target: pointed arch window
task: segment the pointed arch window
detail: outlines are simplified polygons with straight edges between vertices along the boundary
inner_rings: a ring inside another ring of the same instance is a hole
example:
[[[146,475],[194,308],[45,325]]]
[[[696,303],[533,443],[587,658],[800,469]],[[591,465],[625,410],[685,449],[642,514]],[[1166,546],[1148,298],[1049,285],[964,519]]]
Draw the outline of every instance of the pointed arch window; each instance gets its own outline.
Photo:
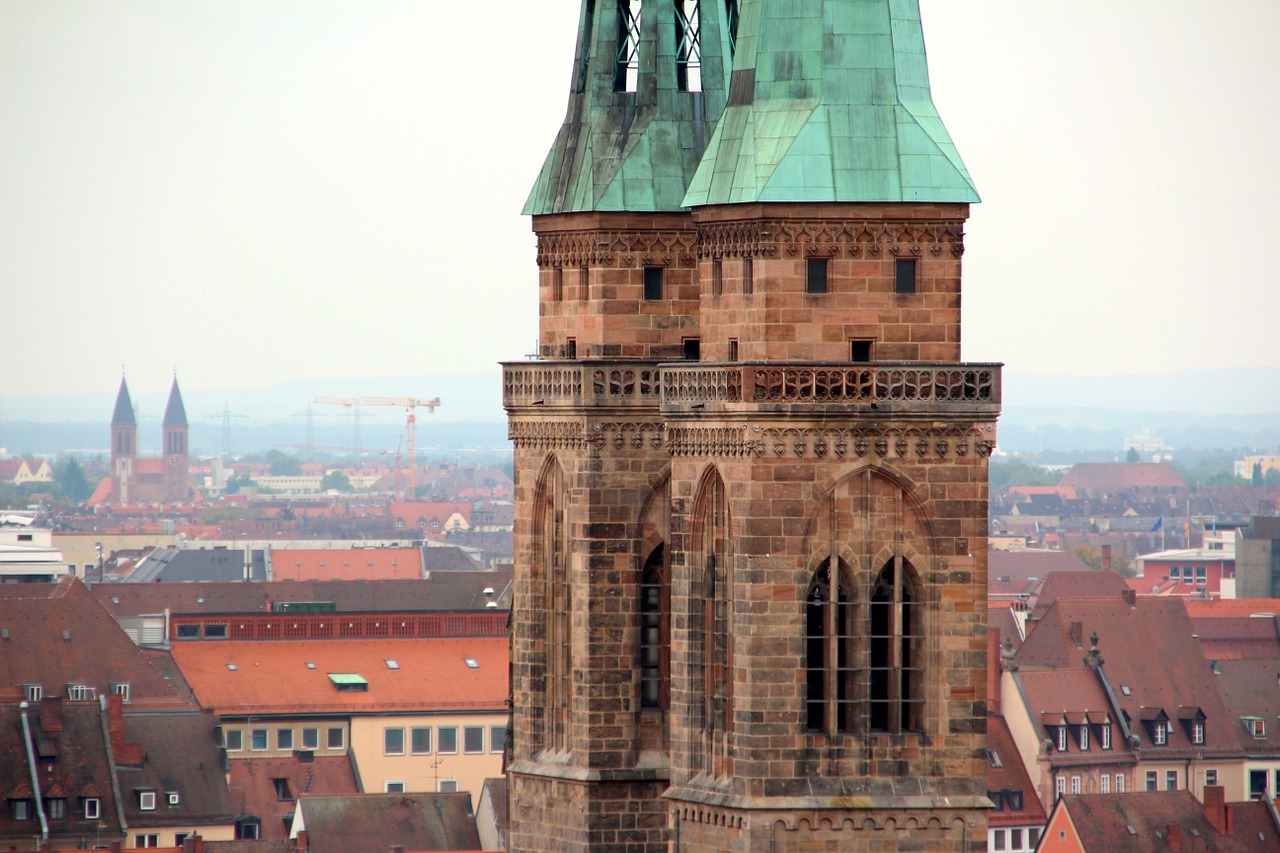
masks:
[[[677,50],[676,59],[677,84],[680,91],[691,92],[702,92],[701,65],[701,24],[699,0],[673,0],[674,4]]]
[[[913,578],[914,572],[909,562],[898,555],[887,563],[876,578],[870,597],[870,724],[872,730],[895,733],[920,730],[922,726],[923,688],[922,653],[923,649],[922,618],[919,595]]]
[[[855,635],[856,616],[853,590],[845,566],[840,562],[833,575],[830,559],[821,565],[815,573],[810,584],[806,601],[806,724],[809,731],[833,734],[853,732],[857,723],[855,707],[858,672],[855,662]]]
[[[696,609],[690,614],[694,620],[697,658],[692,668],[694,675],[694,695],[701,697],[700,708],[701,748],[693,750],[697,768],[717,774],[728,772],[728,735],[732,718],[732,653],[730,637],[732,590],[732,573],[730,569],[727,498],[723,480],[713,472],[703,482],[694,514],[694,545],[692,553],[695,571],[691,590]]]
[[[542,694],[542,702],[531,703],[542,711],[541,745],[556,750],[568,748],[572,654],[572,588],[569,582],[568,555],[563,476],[560,467],[553,462],[544,469],[534,506],[534,553],[536,633],[542,635],[542,654],[535,658],[534,691]],[[536,665],[541,663],[541,674],[537,673]]]
[[[640,589],[640,625],[641,707],[667,709],[669,702],[670,638],[670,583],[665,558],[665,546],[660,544],[650,555],[642,570]]]
[[[617,5],[618,27],[614,82],[614,92],[636,92],[638,83],[641,7],[641,0],[618,0]]]

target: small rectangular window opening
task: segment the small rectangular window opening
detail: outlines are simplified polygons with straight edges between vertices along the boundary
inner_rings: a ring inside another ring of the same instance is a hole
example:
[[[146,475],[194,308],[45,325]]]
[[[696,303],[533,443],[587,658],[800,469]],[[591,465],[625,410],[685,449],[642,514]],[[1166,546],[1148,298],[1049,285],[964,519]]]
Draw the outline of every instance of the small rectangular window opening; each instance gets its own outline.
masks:
[[[711,292],[712,296],[720,296],[723,291],[723,263],[718,257],[712,261]]]
[[[676,65],[678,86],[681,91],[690,92],[702,92],[701,69],[700,21],[699,0],[674,0],[677,49]]]
[[[747,295],[752,294],[754,286],[754,271],[753,258],[749,257],[744,257],[742,263],[742,292]]]
[[[683,356],[685,360],[695,361],[700,360],[700,338],[687,338],[683,340]]]
[[[660,267],[645,267],[643,271],[643,296],[646,301],[655,301],[664,299],[664,269]]]
[[[560,303],[563,299],[563,267],[558,266],[553,268],[552,275],[551,301]]]
[[[828,292],[828,261],[824,258],[808,258],[807,264],[806,293],[811,294],[824,294]]]
[[[739,343],[737,339],[729,339],[728,356],[728,360],[731,362],[737,362],[739,359]]]
[[[572,360],[577,358],[576,342],[576,338],[567,338],[564,348],[564,358]]]
[[[639,60],[641,0],[618,0],[617,6],[618,26],[614,81],[614,92],[637,92]]]
[[[584,301],[589,299],[590,271],[590,267],[583,265],[579,271],[579,291],[577,298]]]
[[[896,294],[914,294],[917,290],[917,261],[913,259],[898,259],[895,265],[896,275],[895,290]]]
[[[850,361],[856,363],[866,363],[872,360],[872,340],[850,340]]]

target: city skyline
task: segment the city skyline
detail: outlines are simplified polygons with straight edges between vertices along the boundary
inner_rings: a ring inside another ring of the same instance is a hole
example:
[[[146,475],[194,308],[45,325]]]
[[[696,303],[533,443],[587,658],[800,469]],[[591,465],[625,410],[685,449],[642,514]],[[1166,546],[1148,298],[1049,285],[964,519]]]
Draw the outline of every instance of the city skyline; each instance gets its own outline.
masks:
[[[122,365],[139,393],[168,381],[172,366],[186,389],[268,387],[286,380],[486,371],[529,352],[535,336],[534,240],[520,207],[560,121],[578,4],[498,4],[503,26],[475,19],[473,7],[403,2],[169,3],[121,0],[89,6],[5,2],[0,12],[0,269],[7,304],[0,330],[0,397],[114,390]],[[1250,0],[1107,3],[922,0],[935,101],[983,197],[968,227],[964,358],[1003,361],[1022,374],[1144,374],[1190,368],[1280,367],[1280,349],[1269,326],[1280,299],[1267,280],[1268,200],[1280,193],[1280,171],[1267,150],[1280,127],[1280,76],[1266,37],[1280,25],[1280,7]],[[494,247],[524,244],[525,253],[497,252]]]

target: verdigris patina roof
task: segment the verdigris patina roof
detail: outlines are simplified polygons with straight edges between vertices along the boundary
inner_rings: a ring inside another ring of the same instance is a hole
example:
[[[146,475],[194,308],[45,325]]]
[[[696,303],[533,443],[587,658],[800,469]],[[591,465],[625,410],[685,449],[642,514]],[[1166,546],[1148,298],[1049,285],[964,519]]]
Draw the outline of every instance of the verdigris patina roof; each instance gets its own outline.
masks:
[[[682,200],[726,98],[731,40],[723,3],[699,3],[697,17],[689,21],[676,20],[684,4],[644,2],[638,22],[627,15],[633,4],[604,0],[583,0],[573,83],[566,118],[525,205],[524,213],[533,215],[593,211],[673,211],[682,209]],[[690,43],[697,44],[692,84],[680,78]],[[630,58],[634,70],[627,81],[628,38],[635,39]]]
[[[971,179],[932,102],[918,0],[743,0],[728,101],[683,202],[685,206],[758,202],[975,202],[979,200]]]

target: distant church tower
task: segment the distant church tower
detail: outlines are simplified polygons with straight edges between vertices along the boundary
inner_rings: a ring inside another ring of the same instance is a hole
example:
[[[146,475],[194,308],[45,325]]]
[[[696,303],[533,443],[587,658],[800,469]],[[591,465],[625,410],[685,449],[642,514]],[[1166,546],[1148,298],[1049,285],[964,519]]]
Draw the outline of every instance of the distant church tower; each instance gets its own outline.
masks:
[[[114,503],[127,504],[130,499],[129,489],[134,479],[134,469],[137,453],[137,424],[126,380],[122,375],[111,422],[111,470],[115,483]]]
[[[538,238],[541,361],[505,364],[504,397],[516,454],[516,598],[513,609],[514,722],[509,787],[512,851],[963,851],[986,842],[985,625],[987,476],[1000,400],[999,365],[960,363],[960,267],[972,182],[931,102],[918,6],[910,0],[584,0],[569,113],[526,206]]]
[[[175,502],[186,500],[189,492],[189,460],[188,445],[189,429],[184,405],[175,374],[173,379],[162,423],[164,467],[164,489],[166,501]]]

